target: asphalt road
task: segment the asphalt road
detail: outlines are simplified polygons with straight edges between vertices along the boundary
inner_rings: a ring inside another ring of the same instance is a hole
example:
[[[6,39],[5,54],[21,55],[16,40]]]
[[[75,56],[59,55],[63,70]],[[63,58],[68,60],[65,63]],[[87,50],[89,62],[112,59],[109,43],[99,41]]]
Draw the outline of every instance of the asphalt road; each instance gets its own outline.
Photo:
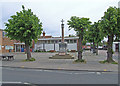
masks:
[[[3,83],[16,83],[20,84],[18,83],[30,84],[28,83],[35,84],[117,84],[118,82],[118,73],[116,72],[97,72],[81,71],[68,71],[52,70],[44,70],[34,69],[30,69],[14,68],[6,68],[6,67],[2,69],[2,79]]]

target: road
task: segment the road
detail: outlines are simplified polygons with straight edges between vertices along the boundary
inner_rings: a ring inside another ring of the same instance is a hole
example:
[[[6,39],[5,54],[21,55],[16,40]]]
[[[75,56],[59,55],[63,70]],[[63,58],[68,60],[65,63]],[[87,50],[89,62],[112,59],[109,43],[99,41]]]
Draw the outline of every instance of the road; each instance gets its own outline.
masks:
[[[4,67],[2,72],[2,79],[3,83],[24,83],[41,84],[117,84],[118,82],[118,76],[117,72],[97,72],[81,71],[68,71],[52,70],[47,70],[31,69],[15,68],[10,68]]]

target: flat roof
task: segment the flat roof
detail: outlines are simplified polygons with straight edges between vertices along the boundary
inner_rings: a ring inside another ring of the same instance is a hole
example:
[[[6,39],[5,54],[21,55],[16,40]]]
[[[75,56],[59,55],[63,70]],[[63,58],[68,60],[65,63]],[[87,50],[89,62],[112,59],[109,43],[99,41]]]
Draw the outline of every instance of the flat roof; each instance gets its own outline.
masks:
[[[18,45],[16,44],[21,45],[19,44],[23,45],[26,43],[14,43],[14,44]]]
[[[40,38],[37,40],[61,40],[62,38],[58,37],[60,38]],[[67,38],[63,38],[65,39],[78,39],[80,37],[65,37]]]

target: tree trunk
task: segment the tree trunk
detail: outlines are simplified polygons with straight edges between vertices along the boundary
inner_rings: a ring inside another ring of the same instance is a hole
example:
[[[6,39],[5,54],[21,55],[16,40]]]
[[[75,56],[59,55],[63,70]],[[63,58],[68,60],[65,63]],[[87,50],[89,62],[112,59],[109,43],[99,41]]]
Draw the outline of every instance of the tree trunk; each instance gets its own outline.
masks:
[[[113,35],[111,35],[109,36],[108,34],[108,43],[107,48],[108,46],[107,51],[107,61],[110,62],[114,62],[113,58],[112,57],[112,53],[113,55],[112,50],[113,39]]]
[[[98,55],[98,42],[97,44],[96,55]]]
[[[95,42],[93,40],[93,53],[96,53],[95,48]]]
[[[78,40],[79,45],[78,50],[78,60],[81,60],[82,58],[82,38],[81,33]]]
[[[26,42],[25,41],[25,45],[27,56],[27,60],[30,60],[31,56],[30,47],[28,43]]]
[[[90,53],[92,48],[91,47],[92,47],[91,44],[90,42],[90,51]]]

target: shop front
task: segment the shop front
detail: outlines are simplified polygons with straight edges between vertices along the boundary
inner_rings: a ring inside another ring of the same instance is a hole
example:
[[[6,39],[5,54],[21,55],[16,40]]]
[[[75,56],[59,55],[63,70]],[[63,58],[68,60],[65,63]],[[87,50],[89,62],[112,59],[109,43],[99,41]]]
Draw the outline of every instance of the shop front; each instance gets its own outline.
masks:
[[[25,43],[14,43],[14,51],[17,52],[24,52],[25,48]]]

